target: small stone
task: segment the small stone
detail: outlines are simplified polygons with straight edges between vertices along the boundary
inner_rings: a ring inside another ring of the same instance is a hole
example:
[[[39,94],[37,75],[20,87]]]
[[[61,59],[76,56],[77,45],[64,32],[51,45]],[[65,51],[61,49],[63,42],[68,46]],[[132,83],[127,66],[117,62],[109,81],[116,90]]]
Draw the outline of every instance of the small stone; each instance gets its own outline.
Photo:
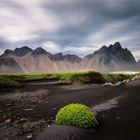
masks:
[[[37,117],[42,117],[42,115],[40,114],[38,114]]]
[[[21,117],[20,122],[25,122],[29,120],[26,118],[22,118]]]
[[[50,128],[50,125],[48,125],[48,128]]]
[[[8,111],[12,110],[12,108],[7,108]]]
[[[102,117],[103,118],[106,116],[103,114]]]
[[[25,111],[33,111],[35,109],[31,108],[27,108],[29,109],[25,109]]]
[[[11,119],[7,119],[6,121],[5,119],[5,123],[10,123],[11,121]]]
[[[26,138],[29,139],[33,138],[32,137],[32,133],[29,133]]]
[[[115,118],[118,120],[120,120],[120,117],[118,116]]]
[[[6,104],[6,106],[13,106],[11,105],[13,104],[10,103]]]

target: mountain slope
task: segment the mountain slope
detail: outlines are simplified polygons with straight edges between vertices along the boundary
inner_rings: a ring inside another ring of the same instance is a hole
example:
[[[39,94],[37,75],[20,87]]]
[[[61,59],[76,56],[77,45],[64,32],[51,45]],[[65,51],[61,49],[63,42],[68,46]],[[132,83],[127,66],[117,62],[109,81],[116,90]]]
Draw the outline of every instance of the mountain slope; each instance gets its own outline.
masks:
[[[20,48],[17,48],[14,50],[14,54],[21,57],[26,55],[32,52],[33,50],[30,48],[26,46],[24,46]]]
[[[134,57],[131,52],[127,49],[122,48],[119,42],[117,42],[113,45],[108,46],[110,47],[103,46],[98,50],[91,54],[90,54],[83,58],[77,57],[79,56],[69,54],[65,55],[61,54],[63,53],[52,54],[40,47],[34,50],[33,50],[26,46],[20,48],[16,48],[14,51],[10,50],[6,50],[3,55],[0,56],[0,73],[15,72],[24,72],[28,73],[33,72],[46,72],[51,73],[64,72],[68,72],[80,70],[93,70],[107,72],[107,71],[126,70],[134,70],[138,69],[138,67]],[[9,71],[4,71],[6,69]]]
[[[137,64],[140,69],[140,60],[139,61],[138,59]]]
[[[8,58],[4,57],[6,58],[0,58],[0,73],[13,73],[17,72],[15,73],[22,72],[22,70],[17,62],[13,59],[9,57],[10,58],[6,57]]]
[[[92,54],[86,56],[82,61],[82,68],[91,69],[93,69],[99,71],[108,71],[125,70],[135,70],[137,67],[135,59],[131,52],[127,49],[123,49],[118,41],[114,45],[110,45],[109,47],[104,46],[100,49]]]
[[[6,57],[10,55],[15,55],[21,57],[22,57],[32,52],[33,50],[30,48],[26,46],[24,46],[20,48],[16,48],[14,51],[7,49],[5,50],[4,54],[1,55],[1,57]]]
[[[136,62],[134,56],[132,54],[127,48],[123,49],[120,44],[121,43],[117,42],[113,45],[115,46],[111,45],[110,44],[109,48],[112,54],[116,56],[116,58],[122,61],[132,64],[136,64]]]

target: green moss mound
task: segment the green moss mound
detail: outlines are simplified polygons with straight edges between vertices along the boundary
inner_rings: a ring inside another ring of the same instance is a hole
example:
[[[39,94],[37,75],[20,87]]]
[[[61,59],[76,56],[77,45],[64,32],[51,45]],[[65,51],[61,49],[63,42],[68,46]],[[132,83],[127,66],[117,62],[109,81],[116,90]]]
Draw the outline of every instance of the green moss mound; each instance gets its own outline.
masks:
[[[98,125],[98,121],[96,119],[94,115],[87,106],[86,106],[82,104],[70,104],[60,109],[56,117],[55,122],[56,124],[65,125],[69,125],[76,126],[82,128],[88,128],[93,127],[97,125]]]

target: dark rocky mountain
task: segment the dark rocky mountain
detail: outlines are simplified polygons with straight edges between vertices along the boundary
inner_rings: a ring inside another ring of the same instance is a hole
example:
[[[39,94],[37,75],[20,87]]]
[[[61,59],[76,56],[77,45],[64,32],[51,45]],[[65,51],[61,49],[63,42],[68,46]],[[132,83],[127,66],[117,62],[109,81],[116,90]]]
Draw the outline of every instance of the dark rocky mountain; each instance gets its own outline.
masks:
[[[113,45],[110,45],[109,48],[112,54],[118,58],[119,59],[129,63],[136,64],[136,62],[134,56],[132,54],[127,48],[123,49],[120,44],[121,43],[117,42]]]
[[[83,65],[82,67],[86,67],[87,69],[94,69],[100,71],[106,71],[123,70],[135,70],[137,67],[137,65],[134,57],[131,52],[127,49],[122,48],[119,42],[117,42],[113,45],[108,46],[110,47],[105,46],[101,47],[98,51],[96,51],[92,54],[86,56],[83,60]],[[88,63],[87,67],[84,64],[85,64]]]
[[[98,59],[99,63],[98,61],[99,64],[102,63],[106,65],[108,65],[110,63],[111,59],[110,53],[109,49],[105,46],[101,47],[98,51],[96,51],[92,54],[87,55],[85,58],[92,59],[94,58],[96,61]],[[99,58],[97,58],[98,56]]]
[[[0,73],[9,73],[22,72],[22,70],[19,65],[13,58],[7,57],[2,57],[4,58],[0,58]]]
[[[26,46],[24,46],[20,48],[16,48],[14,51],[14,53],[16,56],[20,56],[21,57],[26,55],[32,52],[33,50],[30,48]]]
[[[55,61],[65,60],[69,61],[73,63],[80,63],[81,59],[81,58],[76,55],[72,54],[68,54],[64,55],[62,53],[58,53],[53,55],[52,54],[51,59]]]
[[[17,48],[13,51],[8,49],[6,50],[5,51],[3,55],[2,54],[3,58],[5,55],[5,57],[9,55],[13,55],[12,54],[20,57],[24,56],[32,52],[33,50],[30,48],[26,46],[24,46],[20,48]]]
[[[4,54],[1,55],[1,57],[3,57],[7,56],[11,54],[14,54],[14,51],[7,49],[6,49],[4,53]]]
[[[114,56],[120,61],[122,61],[127,62],[132,64],[136,64],[135,58],[134,57],[130,51],[126,48],[125,49],[121,47],[120,43],[118,42],[117,41],[114,45],[110,45],[109,47],[104,46],[100,49],[97,51],[96,51],[92,54],[86,56],[86,57],[91,58],[95,56],[96,55],[101,55],[101,60],[99,61],[103,61],[106,63],[104,64],[109,64],[109,63],[111,60],[111,56],[115,57]]]
[[[69,54],[63,55],[62,53],[52,54],[48,52],[44,49],[40,47],[34,50],[30,49],[29,47],[25,46],[21,48],[16,48],[14,51],[10,50],[6,50],[2,56],[1,54],[0,61],[0,74],[4,69],[8,69],[17,72],[17,71],[26,72],[67,72],[79,70],[93,70],[106,72],[110,71],[125,70],[134,70],[138,69],[138,65],[140,65],[140,60],[137,64],[134,57],[131,52],[127,49],[122,48],[121,43],[117,42],[113,45],[108,46],[110,47],[104,46],[102,47],[98,50],[91,54],[90,54],[83,58],[81,58],[73,54]]]
[[[50,58],[52,58],[50,59],[56,61],[59,60],[63,60],[64,58],[62,53],[57,53],[53,55],[52,54]]]
[[[38,48],[36,48],[32,53],[32,55],[36,56],[37,55],[46,55],[51,56],[51,53],[48,52],[44,49],[40,47]]]
[[[66,54],[68,55],[64,55],[64,58],[69,61],[73,63],[80,63],[82,59],[83,58],[76,56],[78,55],[70,54]]]

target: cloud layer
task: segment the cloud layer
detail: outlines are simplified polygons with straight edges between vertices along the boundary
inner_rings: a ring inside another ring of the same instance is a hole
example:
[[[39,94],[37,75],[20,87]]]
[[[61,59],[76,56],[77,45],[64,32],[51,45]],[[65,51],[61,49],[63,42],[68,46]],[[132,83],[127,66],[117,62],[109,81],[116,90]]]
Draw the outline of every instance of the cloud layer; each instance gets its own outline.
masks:
[[[22,1],[16,0],[1,0],[0,3],[0,42],[0,49],[1,53],[5,48],[11,49],[25,45],[35,48],[41,46],[45,48],[49,51],[53,53],[60,52],[75,52],[82,56],[92,52],[97,49],[103,45],[108,45],[113,43],[117,41],[121,42],[123,46],[128,48],[135,54],[136,58],[140,58],[140,19],[140,1],[138,0],[86,0],[26,0]]]

